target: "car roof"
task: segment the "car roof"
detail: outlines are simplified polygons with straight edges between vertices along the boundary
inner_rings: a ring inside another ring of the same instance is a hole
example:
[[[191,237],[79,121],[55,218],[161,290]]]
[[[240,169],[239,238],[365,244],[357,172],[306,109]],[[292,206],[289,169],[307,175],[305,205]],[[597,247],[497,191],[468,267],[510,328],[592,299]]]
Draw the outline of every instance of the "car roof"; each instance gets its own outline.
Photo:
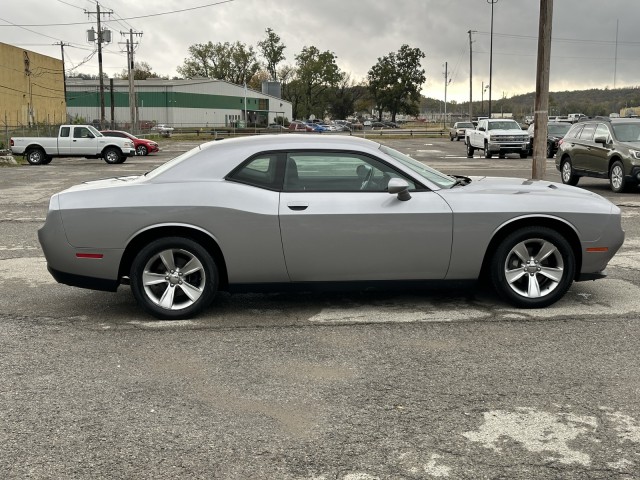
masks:
[[[242,161],[261,152],[308,150],[318,149],[327,151],[336,150],[348,150],[379,155],[379,143],[358,137],[344,136],[296,135],[271,134],[257,136],[232,138],[205,143],[195,148],[199,150],[159,175],[154,181],[163,182],[165,177],[172,181],[191,180],[205,176],[212,178],[222,178]]]

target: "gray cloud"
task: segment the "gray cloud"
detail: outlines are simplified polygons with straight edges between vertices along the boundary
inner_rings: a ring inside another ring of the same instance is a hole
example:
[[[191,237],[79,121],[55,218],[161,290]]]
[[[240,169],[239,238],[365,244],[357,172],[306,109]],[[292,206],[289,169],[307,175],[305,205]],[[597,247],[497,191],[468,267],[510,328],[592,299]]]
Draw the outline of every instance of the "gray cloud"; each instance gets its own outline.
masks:
[[[284,2],[280,0],[242,0],[180,13],[121,21],[116,20],[206,5],[213,0],[142,0],[135,2],[120,0],[104,0],[101,7],[114,12],[107,24],[113,30],[115,42],[105,48],[104,69],[111,77],[126,68],[126,56],[119,31],[131,28],[143,32],[135,59],[149,63],[156,72],[172,76],[187,55],[187,48],[194,43],[240,41],[255,46],[264,36],[264,30],[269,27],[279,34],[287,48],[285,52],[289,64],[303,47],[312,45],[336,53],[340,66],[357,80],[363,79],[377,58],[397,50],[404,42],[427,53],[423,65],[428,75],[422,93],[433,98],[444,98],[444,62],[448,63],[451,81],[447,99],[467,102],[469,94],[469,61],[468,30],[475,30],[473,47],[474,101],[480,98],[481,82],[489,83],[490,5],[484,0],[324,0],[320,2]],[[640,38],[636,26],[640,13],[640,0],[556,0],[554,7],[552,62],[550,75],[551,91],[610,87],[618,87],[635,85],[639,76]],[[493,74],[493,98],[534,91],[535,83],[539,0],[499,0],[494,7]],[[74,44],[66,48],[67,66],[79,64],[91,51],[84,34],[91,25],[24,27],[0,26],[0,41],[60,58],[60,47],[51,45],[60,40]],[[95,2],[88,0],[3,0],[0,23],[35,24],[90,22],[83,9],[95,11]],[[97,55],[77,70],[97,74]],[[618,25],[617,60],[616,64],[616,20]]]

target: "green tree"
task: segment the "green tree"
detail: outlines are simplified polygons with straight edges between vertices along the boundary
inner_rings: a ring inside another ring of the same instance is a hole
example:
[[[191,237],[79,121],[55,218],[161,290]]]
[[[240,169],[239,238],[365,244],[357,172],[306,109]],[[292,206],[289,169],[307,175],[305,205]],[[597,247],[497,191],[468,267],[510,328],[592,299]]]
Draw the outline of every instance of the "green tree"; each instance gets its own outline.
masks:
[[[419,113],[420,90],[426,79],[424,70],[419,63],[426,55],[418,48],[411,48],[405,44],[397,52],[392,52],[386,56],[378,59],[378,63],[371,68],[368,73],[369,88],[379,113],[380,120],[383,110],[390,112],[393,122],[399,112],[411,115]]]
[[[282,44],[280,37],[270,28],[266,28],[267,37],[263,40],[257,43],[263,57],[266,63],[266,68],[271,80],[277,81],[277,65],[285,59],[284,53],[283,53],[286,47]]]
[[[338,85],[338,86],[331,90],[329,97],[329,112],[334,119],[345,119],[355,114],[357,103],[368,96],[368,92],[366,86],[362,85],[356,85],[351,79],[350,75],[345,74]]]
[[[256,54],[252,46],[247,46],[239,41],[232,44],[228,42],[213,44],[210,40],[207,44],[193,44],[188,49],[190,55],[177,70],[179,74],[186,78],[193,78],[200,77],[223,80],[240,85],[249,82],[260,69],[260,65],[257,59]]]
[[[134,65],[135,69],[134,74],[134,80],[145,80],[151,78],[166,79],[170,78],[167,76],[163,76],[159,75],[152,71],[151,66],[146,62],[135,62]],[[120,78],[125,80],[129,78],[128,74],[128,70],[123,70],[121,74],[120,73]]]
[[[327,102],[325,96],[326,91],[331,87],[336,86],[342,79],[343,75],[336,63],[336,57],[334,53],[329,51],[321,52],[314,46],[304,48],[296,57],[296,79],[299,83],[302,93],[302,106],[301,113],[306,117],[312,114],[323,116],[327,108]]]

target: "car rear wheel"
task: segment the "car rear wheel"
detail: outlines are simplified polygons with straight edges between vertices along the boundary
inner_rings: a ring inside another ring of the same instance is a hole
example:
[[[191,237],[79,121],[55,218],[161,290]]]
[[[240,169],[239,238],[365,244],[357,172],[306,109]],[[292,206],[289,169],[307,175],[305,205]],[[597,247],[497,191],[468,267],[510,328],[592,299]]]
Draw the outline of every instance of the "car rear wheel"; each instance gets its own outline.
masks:
[[[122,162],[123,155],[118,149],[114,148],[107,148],[103,153],[103,158],[107,164],[117,164]]]
[[[139,145],[136,149],[136,151],[137,155],[144,156],[148,155],[148,151],[147,147],[143,145]]]
[[[520,158],[523,159],[528,157],[528,153],[526,152],[520,152]]]
[[[540,308],[553,304],[563,296],[573,282],[575,271],[575,259],[573,251],[566,239],[555,230],[545,227],[525,227],[510,234],[500,243],[492,259],[491,266],[491,278],[495,289],[505,300],[519,308]]]
[[[610,170],[609,177],[611,190],[616,193],[620,193],[625,191],[627,187],[627,182],[625,177],[623,164],[619,161],[615,161],[612,165]]]
[[[191,239],[180,237],[169,237],[156,240],[144,247],[134,259],[130,274],[132,292],[139,305],[146,311],[157,318],[171,320],[192,317],[210,305],[214,297],[218,283],[218,272],[214,260],[204,247]]]
[[[571,162],[568,158],[562,162],[561,167],[561,179],[564,184],[575,186],[577,185],[579,180],[579,176],[575,175],[572,166]]]
[[[40,148],[33,148],[28,150],[25,154],[25,157],[30,165],[40,165],[45,163],[46,159],[46,155],[44,151]]]
[[[474,150],[475,150],[473,146],[471,146],[470,141],[471,140],[467,140],[467,156],[468,158],[472,158],[474,154]]]

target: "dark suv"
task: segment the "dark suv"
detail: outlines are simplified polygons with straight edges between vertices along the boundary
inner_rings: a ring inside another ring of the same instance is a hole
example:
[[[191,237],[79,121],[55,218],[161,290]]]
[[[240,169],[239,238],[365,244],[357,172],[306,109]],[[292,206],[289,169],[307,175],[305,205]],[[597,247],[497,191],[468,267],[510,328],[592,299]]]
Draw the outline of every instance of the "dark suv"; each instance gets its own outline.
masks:
[[[559,148],[556,158],[556,168],[560,171],[563,184],[576,185],[581,176],[585,176],[609,179],[612,192],[622,192],[633,186],[637,186],[640,181],[640,119],[621,118],[587,120],[574,124],[559,143]]]

